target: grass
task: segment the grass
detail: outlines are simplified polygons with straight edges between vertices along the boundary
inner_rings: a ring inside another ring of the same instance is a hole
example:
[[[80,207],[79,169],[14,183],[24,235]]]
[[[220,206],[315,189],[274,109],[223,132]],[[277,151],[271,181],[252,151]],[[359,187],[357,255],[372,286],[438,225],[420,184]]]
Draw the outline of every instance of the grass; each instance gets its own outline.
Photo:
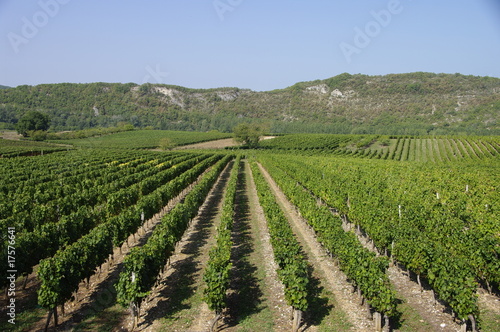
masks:
[[[10,317],[6,316],[5,319],[0,320],[0,331],[13,331],[17,332],[24,331],[28,331],[32,330],[33,325],[41,320],[46,318],[48,313],[46,309],[40,307],[37,303],[37,296],[28,296],[26,302],[21,305],[23,306],[19,308],[20,304],[17,300],[16,303],[16,309],[15,326],[7,321]],[[20,289],[17,286],[16,289]]]
[[[266,305],[263,299],[252,299],[252,290],[255,295],[255,289],[261,290],[265,287],[264,282],[265,276],[265,272],[262,267],[256,266],[252,276],[254,280],[255,284],[244,290],[245,291],[240,297],[243,301],[239,303],[239,307],[248,308],[247,312],[240,312],[241,319],[237,320],[238,331],[272,331],[274,327],[273,318],[270,308]],[[254,251],[252,251],[247,258],[244,258],[246,264],[252,266],[251,262],[257,262],[260,256]],[[255,238],[255,248],[261,248],[262,245],[260,239]]]
[[[11,331],[15,332],[28,331],[32,330],[32,325],[47,317],[47,310],[39,307],[32,308],[23,311],[17,314],[15,318],[15,326],[7,322],[8,317],[0,323],[0,331]]]
[[[399,318],[399,326],[397,326],[397,330],[402,332],[406,331],[411,332],[424,332],[431,331],[432,329],[431,325],[424,320],[416,311],[416,310],[406,303],[401,301],[397,308],[401,315]]]
[[[88,317],[82,322],[76,325],[71,331],[111,331],[116,330],[116,326],[128,316],[128,314],[120,305],[116,304],[99,312],[94,315]]]
[[[500,315],[496,314],[490,310],[481,308],[481,312],[480,316],[481,320],[481,330],[484,331],[496,332],[500,331]]]
[[[174,304],[173,306],[169,308],[169,313],[160,319],[160,330],[165,331],[171,330],[170,328],[174,327],[187,329],[191,326],[198,315],[200,306],[203,304],[203,296],[201,288],[193,285],[193,280],[190,278],[182,278],[178,284],[176,285],[177,289],[172,295],[170,302]]]
[[[352,325],[346,315],[346,313],[338,309],[338,305],[333,294],[329,291],[323,288],[321,288],[319,293],[315,296],[317,296],[316,300],[311,302],[309,311],[312,316],[319,310],[325,311],[325,317],[316,325],[319,331],[329,332],[330,331],[348,331],[352,329]]]

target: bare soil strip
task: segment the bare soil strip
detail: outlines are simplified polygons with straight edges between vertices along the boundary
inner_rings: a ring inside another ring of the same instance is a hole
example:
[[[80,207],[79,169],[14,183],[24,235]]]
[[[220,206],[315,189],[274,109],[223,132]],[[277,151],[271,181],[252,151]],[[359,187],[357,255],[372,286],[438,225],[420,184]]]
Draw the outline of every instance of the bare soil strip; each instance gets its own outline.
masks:
[[[496,315],[500,316],[500,298],[497,296],[490,294],[486,291],[486,290],[482,289],[479,292],[479,301],[480,309],[484,308],[490,311]],[[500,330],[500,320],[499,323],[499,332]]]
[[[428,331],[430,327],[432,331],[460,331],[459,325],[454,321],[446,307],[438,301],[435,301],[432,291],[425,286],[422,292],[416,280],[412,280],[411,276],[396,265],[392,265],[387,269],[387,274],[397,294],[408,306],[413,311],[417,313],[422,324],[421,326],[413,326],[412,330],[419,331]],[[426,327],[424,323],[429,324]],[[406,324],[403,320],[402,324]]]
[[[223,139],[210,141],[199,143],[191,144],[177,147],[173,150],[199,149],[223,149],[227,147],[231,147],[239,145],[239,144],[235,142],[233,138],[229,138],[227,139]]]
[[[242,145],[236,142],[233,138],[228,138],[226,139],[222,139],[204,142],[180,146],[173,149],[175,150],[198,149],[223,149],[227,147],[232,147]],[[274,136],[264,136],[259,140],[266,140],[271,139],[276,137]],[[161,151],[160,149],[154,149],[157,151]]]
[[[3,130],[1,131],[0,132],[0,137],[4,139],[13,140],[20,140],[22,136],[15,131],[7,130]]]
[[[347,318],[352,325],[351,330],[356,331],[373,331],[374,327],[373,322],[369,319],[370,315],[369,311],[359,305],[360,300],[353,292],[353,287],[347,280],[345,274],[334,264],[333,260],[329,258],[325,251],[315,238],[314,232],[306,223],[286,197],[276,183],[265,169],[259,164],[261,171],[271,187],[280,204],[291,222],[292,227],[309,258],[310,262],[321,277],[321,285],[329,290],[333,295],[340,309],[346,314]]]
[[[151,293],[146,302],[141,309],[142,314],[136,331],[206,331],[205,325],[208,324],[213,315],[202,301],[203,285],[202,276],[207,262],[209,249],[215,242],[215,233],[220,217],[220,210],[232,163],[230,163],[222,173],[217,182],[208,195],[198,214],[191,223],[170,259],[170,263],[165,270],[160,283]],[[130,331],[131,320],[128,320],[127,327]]]

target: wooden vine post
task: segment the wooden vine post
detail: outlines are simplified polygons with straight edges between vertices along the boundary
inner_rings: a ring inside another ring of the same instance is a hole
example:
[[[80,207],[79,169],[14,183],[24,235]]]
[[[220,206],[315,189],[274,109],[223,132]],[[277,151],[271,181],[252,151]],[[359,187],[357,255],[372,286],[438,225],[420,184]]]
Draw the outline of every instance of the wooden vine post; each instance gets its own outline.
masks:
[[[468,315],[468,319],[470,320],[471,324],[471,330],[472,332],[476,332],[477,331],[476,327],[476,323],[475,318],[473,315]],[[462,321],[461,328],[461,332],[466,332],[467,330],[467,319],[463,319]]]
[[[297,332],[301,324],[303,313],[303,311],[294,308],[293,311],[293,317],[292,330],[293,332]]]
[[[145,224],[144,226],[145,216],[144,211],[142,211],[141,214],[141,224],[143,232],[144,235],[146,233]]]
[[[44,331],[45,332],[49,331],[48,330],[48,327],[50,323],[51,318],[53,314],[53,309],[49,309],[48,314],[48,315],[45,326]]]
[[[56,328],[58,325],[58,315],[57,306],[55,306],[53,310],[54,314],[54,324]]]
[[[133,325],[132,330],[134,330],[138,325],[139,316],[140,310],[140,305],[139,305],[135,302],[131,302],[130,307],[130,309],[132,313],[133,321]]]
[[[49,327],[52,316],[54,316],[54,326],[57,327],[58,325],[58,321],[57,306],[56,306],[53,308],[49,309],[47,319],[44,330],[44,332],[47,332]]]
[[[385,323],[384,328],[384,332],[389,332],[390,330],[390,319],[388,315],[386,313],[384,316]]]
[[[476,326],[476,321],[474,315],[470,315],[468,316],[471,322],[472,326],[472,332],[476,332],[477,331]]]
[[[380,332],[382,332],[382,317],[381,313],[377,312],[375,312],[373,317],[374,319],[375,331]]]

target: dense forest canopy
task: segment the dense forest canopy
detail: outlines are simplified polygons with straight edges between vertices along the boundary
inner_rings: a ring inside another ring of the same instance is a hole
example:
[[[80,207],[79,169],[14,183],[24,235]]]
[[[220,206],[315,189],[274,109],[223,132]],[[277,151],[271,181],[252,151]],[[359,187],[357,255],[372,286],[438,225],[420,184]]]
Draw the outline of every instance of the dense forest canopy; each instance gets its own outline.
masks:
[[[416,73],[375,76],[343,74],[327,79],[299,83],[284,89],[262,92],[236,88],[192,89],[178,86],[148,83],[141,85],[134,84],[104,83],[76,84],[67,83],[24,86],[0,90],[0,128],[13,128],[22,116],[30,111],[39,111],[50,117],[52,131],[114,126],[124,122],[140,127],[152,126],[157,129],[209,131],[214,130],[229,132],[239,123],[254,122],[267,125],[273,133],[299,133],[304,132],[350,134],[400,134],[423,135],[461,134],[500,135],[500,78],[469,76],[458,74],[439,74],[418,72]]]

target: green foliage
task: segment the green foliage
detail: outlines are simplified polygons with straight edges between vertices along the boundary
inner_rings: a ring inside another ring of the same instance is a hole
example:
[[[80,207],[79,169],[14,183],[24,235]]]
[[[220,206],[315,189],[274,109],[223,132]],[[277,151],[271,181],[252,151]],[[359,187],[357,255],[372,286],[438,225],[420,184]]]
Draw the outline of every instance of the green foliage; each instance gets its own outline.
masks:
[[[107,83],[73,84],[68,83],[32,86],[19,86],[15,88],[0,90],[0,122],[14,126],[27,111],[40,111],[50,116],[53,131],[73,130],[97,127],[112,127],[121,122],[127,122],[137,127],[151,126],[155,129],[193,131],[208,131],[214,129],[229,133],[239,123],[269,123],[271,130],[276,133],[297,133],[312,132],[316,133],[359,134],[439,135],[454,134],[500,135],[498,88],[500,84],[499,78],[426,73],[414,73],[379,76],[355,75],[345,73],[328,79],[297,83],[289,88],[265,92],[256,92],[237,88],[193,89],[170,85],[152,84],[113,84]]]
[[[497,188],[498,178],[498,164],[495,158],[448,164],[399,163],[387,161],[316,157],[302,158],[280,155],[279,159],[266,156],[266,166],[281,183],[286,176],[292,177],[328,205],[324,213],[333,208],[360,226],[370,237],[380,252],[386,251],[401,264],[427,280],[439,298],[448,303],[462,320],[473,314],[477,319],[478,311],[476,292],[478,281],[488,285],[500,285],[499,238],[494,236],[500,232],[494,205],[500,200]],[[310,218],[302,208],[301,213],[311,222],[316,219],[319,226],[330,217],[317,218],[312,210]],[[303,195],[295,201],[299,206],[308,198],[295,188],[295,195]],[[331,227],[322,231],[315,228],[320,238],[331,232],[335,228]],[[337,240],[336,243],[350,243],[345,240]],[[289,187],[293,191],[297,184],[293,183]]]
[[[139,305],[142,299],[148,294],[154,283],[159,273],[172,253],[176,243],[180,240],[188,225],[189,221],[197,215],[199,207],[202,205],[207,195],[223,169],[232,157],[229,155],[224,157],[216,155],[218,162],[210,171],[205,174],[200,182],[191,190],[182,203],[177,204],[171,211],[162,218],[161,223],[157,225],[147,243],[141,247],[134,248],[125,259],[123,271],[120,274],[118,284],[116,285],[117,293],[117,302],[127,307],[132,303]]]
[[[39,305],[49,309],[61,304],[63,304],[71,298],[73,292],[78,289],[78,285],[83,279],[88,278],[94,274],[94,269],[98,266],[102,264],[113,250],[111,229],[107,225],[103,224],[95,228],[93,232],[83,237],[77,242],[69,246],[54,256],[44,261],[40,265],[38,276],[42,283],[38,293],[38,301]]]
[[[292,150],[335,150],[348,144],[350,142],[361,138],[348,135],[313,134],[293,134],[291,135],[286,135],[263,141],[259,144],[263,148],[269,149]]]
[[[288,198],[299,210],[301,214],[313,228],[319,240],[327,250],[337,257],[341,268],[367,299],[370,304],[376,311],[392,316],[397,315],[395,293],[390,289],[390,283],[385,273],[388,266],[388,259],[378,257],[363,247],[352,232],[345,232],[342,228],[340,219],[332,214],[327,206],[318,206],[316,199],[297,183],[306,183],[309,169],[288,169],[290,173],[285,172],[281,168],[288,168],[289,163],[284,163],[282,159],[278,162],[269,158],[260,158],[270,173]]]
[[[47,135],[47,139],[52,140],[60,140],[79,139],[107,135],[115,133],[134,130],[134,125],[126,124],[121,126],[116,127],[100,128],[93,128],[81,130],[65,132],[57,133],[51,133]]]
[[[38,130],[34,130],[36,131],[29,131],[27,136],[29,136],[32,140],[37,141],[44,141],[46,140],[48,136],[46,131]]]
[[[491,158],[500,155],[500,141],[497,137],[491,136],[476,137],[472,136],[462,137],[436,137],[432,136],[426,137],[399,136],[355,135],[311,134],[290,134],[263,141],[260,145],[261,148],[279,150],[293,150],[297,152],[309,152],[310,154],[327,153],[331,155],[343,155],[360,158],[381,159],[389,159],[401,161],[444,162],[454,162],[462,160],[477,160]]]
[[[395,302],[385,274],[388,264],[387,257],[378,257],[361,247],[354,234],[342,230],[341,221],[330,212],[331,208],[361,227],[369,235],[380,252],[386,251],[401,264],[427,280],[440,299],[446,301],[462,320],[471,314],[478,318],[477,291],[478,282],[498,289],[500,282],[500,227],[498,223],[500,141],[495,137],[431,137],[356,135],[289,135],[263,142],[262,146],[276,153],[258,152],[258,158],[315,230],[319,240],[339,261],[342,268],[375,309],[389,315],[395,315]],[[132,131],[94,138],[109,149],[69,149],[41,142],[0,140],[0,154],[5,157],[45,152],[43,156],[15,158],[0,158],[0,201],[0,230],[4,256],[0,257],[0,287],[7,282],[6,227],[16,227],[16,269],[20,275],[31,273],[35,265],[40,263],[39,276],[40,281],[39,304],[50,309],[68,300],[82,279],[89,277],[109,256],[113,247],[119,246],[142,225],[141,214],[150,219],[171,199],[222,158],[222,155],[141,151],[111,147],[147,147],[165,136],[185,143],[222,134],[218,133],[178,133],[155,131]],[[214,167],[200,187],[164,219],[144,249],[133,251],[119,282],[119,297],[122,304],[138,302],[146,296],[165,262],[220,171],[232,156],[228,156]],[[257,168],[252,165],[260,199],[268,220],[281,280],[286,285],[285,294],[288,303],[301,310],[307,309],[307,264],[281,210]],[[207,290],[204,297],[212,310],[219,311],[225,306],[225,295],[230,274],[230,236],[235,167],[230,178],[216,248],[209,253],[212,261],[206,271]],[[319,199],[328,206],[319,206]]]
[[[275,259],[279,267],[278,275],[285,288],[285,298],[288,304],[295,309],[303,311],[307,310],[308,306],[309,289],[308,286],[310,278],[308,266],[300,245],[295,237],[286,217],[276,201],[271,189],[255,163],[251,165],[253,174],[259,197],[259,202],[263,209],[267,222]]]
[[[135,130],[133,131],[121,132],[99,137],[91,137],[83,139],[61,140],[57,143],[71,144],[77,147],[94,148],[109,148],[132,149],[157,149],[162,139],[169,139],[171,143],[178,146],[219,139],[231,137],[231,135],[217,132],[210,132],[206,133],[196,132],[169,131],[157,130]]]
[[[113,247],[121,245],[126,240],[130,234],[135,233],[143,221],[141,215],[148,219],[161,210],[164,205],[192,182],[210,165],[222,157],[214,156],[205,160],[189,171],[181,175],[174,180],[156,189],[152,195],[156,195],[156,200],[145,200],[134,205],[127,206],[127,211],[114,218],[112,218],[96,227],[88,234],[48,259],[50,263],[42,264],[39,275],[42,282],[39,292],[39,304],[49,308],[62,304],[70,298],[72,292],[78,289],[80,281],[92,275],[94,270],[103,263],[112,253]],[[147,270],[140,270],[133,276],[129,273],[126,277],[120,276],[120,281],[117,287],[119,303],[125,297],[131,302],[136,302],[148,293],[146,289],[135,284],[145,283],[151,284],[156,277],[157,272],[153,274],[147,273],[148,269],[160,269],[164,260],[158,259],[159,255],[164,255],[171,252],[174,244],[173,236],[180,236],[178,231],[174,233],[160,233],[162,227],[158,226],[146,245],[139,250],[133,250],[124,262],[133,262],[134,268],[142,268]],[[167,218],[174,225],[181,221],[185,224],[190,215],[185,213],[185,207],[192,207],[192,203],[187,196],[185,202],[178,205]],[[58,275],[51,274],[53,266],[62,266]],[[197,194],[197,190],[192,190],[193,195]],[[152,202],[155,206],[149,206]],[[161,244],[163,250],[159,250]]]
[[[141,152],[116,153],[108,159],[109,152],[93,153],[91,159],[84,151],[72,154],[51,155],[46,158],[37,157],[37,163],[29,160],[16,162],[18,168],[25,173],[28,166],[32,170],[26,173],[36,175],[36,181],[29,178],[24,179],[4,169],[5,174],[11,174],[12,180],[4,182],[1,187],[2,200],[8,200],[10,204],[2,205],[0,212],[0,229],[6,232],[7,227],[15,227],[18,233],[15,241],[22,245],[16,254],[21,263],[17,266],[18,274],[30,273],[39,260],[55,255],[57,250],[73,243],[87,234],[91,234],[96,226],[106,224],[114,230],[111,235],[113,245],[117,246],[123,242],[126,237],[137,229],[141,212],[149,219],[164,206],[166,202],[178,193],[219,157],[209,158],[209,155],[177,154],[163,154],[159,155]],[[50,172],[54,165],[68,165],[55,173]]]
[[[49,116],[40,112],[34,111],[30,111],[23,116],[22,116],[16,126],[17,132],[25,137],[29,135],[30,132],[37,131],[45,131],[49,129],[50,123]]]
[[[231,238],[231,232],[233,223],[236,189],[240,165],[240,160],[241,156],[237,156],[227,186],[224,201],[222,206],[222,210],[220,224],[218,228],[216,244],[210,249],[209,258],[203,279],[206,284],[204,291],[204,300],[207,304],[210,310],[214,311],[218,314],[221,313],[226,306],[226,293],[230,283],[231,257],[231,249],[233,244]]]
[[[16,140],[0,139],[0,157],[4,158],[8,158],[22,156],[29,156],[52,153],[52,152],[65,151],[72,149],[71,147],[63,147],[52,144],[41,142],[23,140],[17,141]]]

